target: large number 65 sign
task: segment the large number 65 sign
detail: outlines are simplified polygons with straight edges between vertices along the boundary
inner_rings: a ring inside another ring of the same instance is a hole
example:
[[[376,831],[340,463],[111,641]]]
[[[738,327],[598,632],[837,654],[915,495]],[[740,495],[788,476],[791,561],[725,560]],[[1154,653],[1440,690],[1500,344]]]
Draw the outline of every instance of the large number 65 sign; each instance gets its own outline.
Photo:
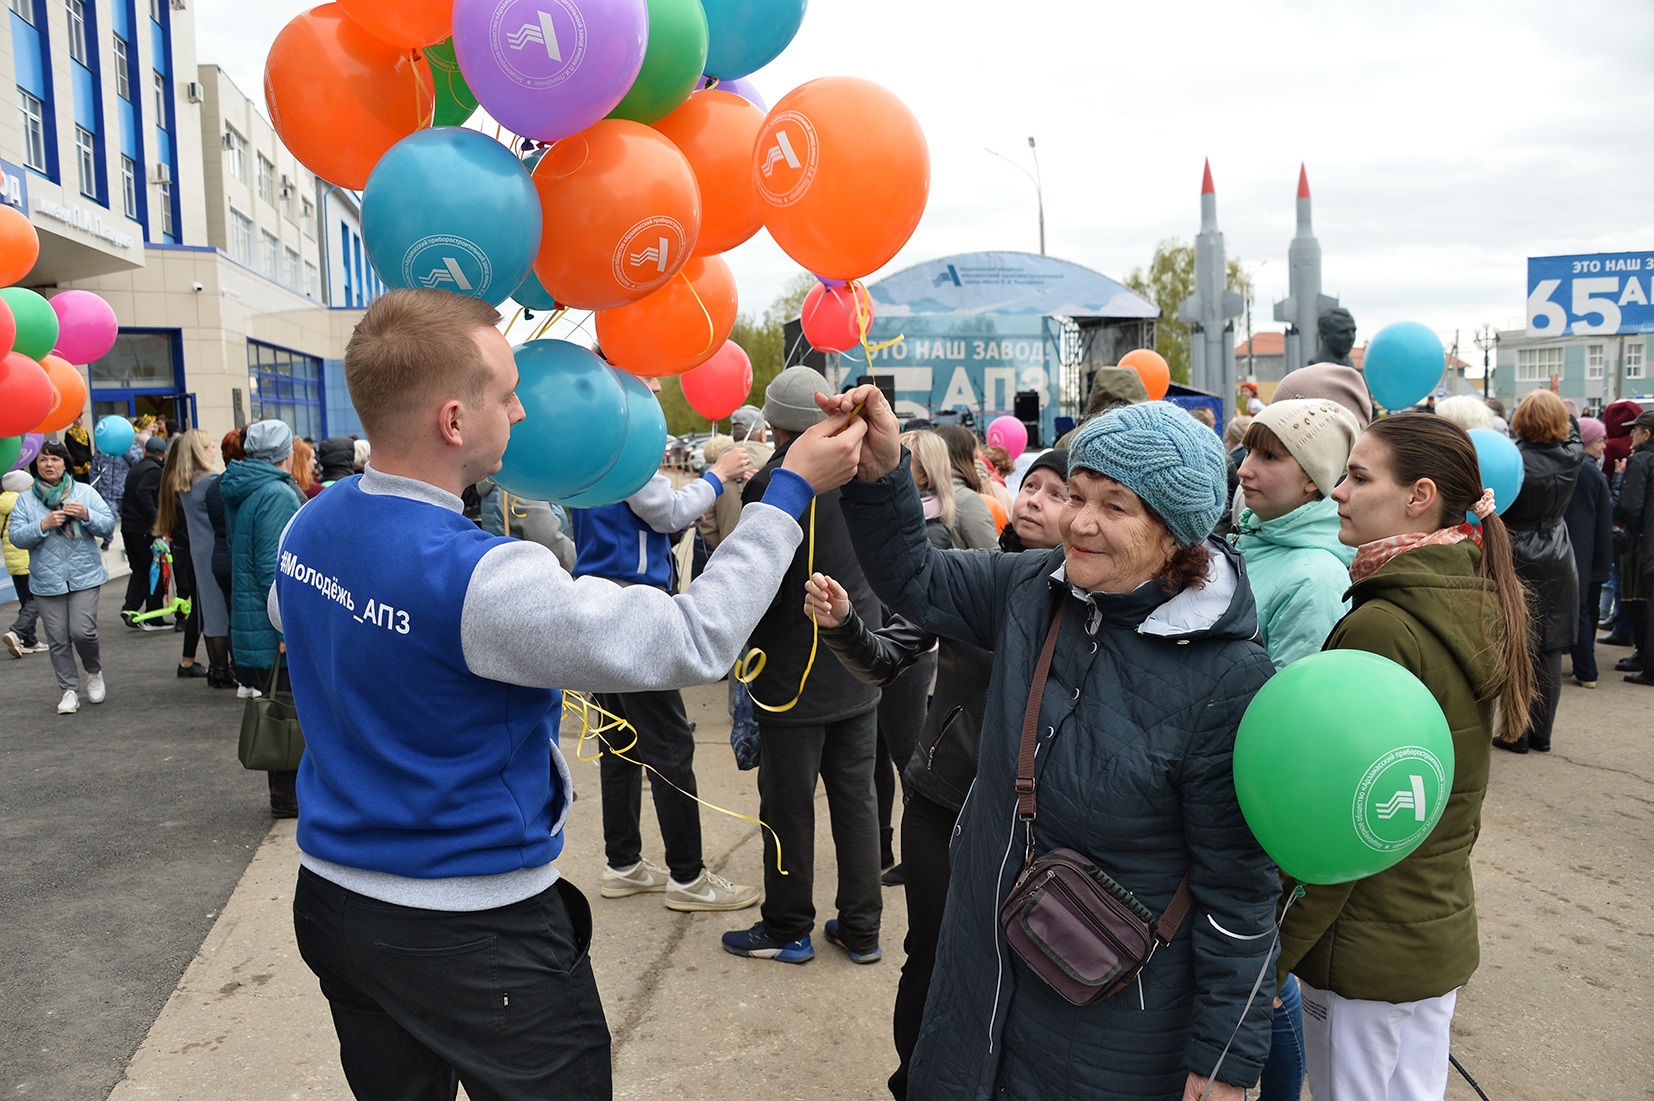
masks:
[[[1533,331],[1547,335],[1595,335],[1617,333],[1621,327],[1622,315],[1615,298],[1620,288],[1620,279],[1615,276],[1571,279],[1571,313],[1575,319],[1569,327],[1569,311],[1552,298],[1563,282],[1558,279],[1542,279],[1537,282],[1527,300],[1528,327]],[[1588,319],[1593,317],[1601,319],[1594,322]]]

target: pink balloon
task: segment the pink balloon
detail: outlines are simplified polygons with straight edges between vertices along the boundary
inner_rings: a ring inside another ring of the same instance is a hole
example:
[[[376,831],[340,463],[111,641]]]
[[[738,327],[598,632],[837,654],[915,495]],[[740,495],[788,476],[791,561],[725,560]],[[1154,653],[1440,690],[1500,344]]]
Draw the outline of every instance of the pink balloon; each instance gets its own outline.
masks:
[[[844,352],[860,345],[873,318],[873,304],[867,292],[859,282],[830,286],[821,282],[810,289],[801,306],[801,322],[804,338],[817,350],[830,352]]]
[[[705,418],[715,421],[725,418],[746,401],[753,385],[753,369],[747,353],[734,341],[728,341],[706,362],[680,376],[683,393],[689,405]]]
[[[115,343],[119,328],[115,313],[105,300],[93,292],[82,290],[69,290],[57,295],[49,301],[59,320],[60,330],[56,348],[57,354],[72,364],[88,364],[108,353]]]
[[[994,419],[990,424],[986,434],[986,441],[989,446],[999,446],[1005,448],[1013,460],[1026,450],[1028,439],[1027,427],[1014,416],[1005,415]]]

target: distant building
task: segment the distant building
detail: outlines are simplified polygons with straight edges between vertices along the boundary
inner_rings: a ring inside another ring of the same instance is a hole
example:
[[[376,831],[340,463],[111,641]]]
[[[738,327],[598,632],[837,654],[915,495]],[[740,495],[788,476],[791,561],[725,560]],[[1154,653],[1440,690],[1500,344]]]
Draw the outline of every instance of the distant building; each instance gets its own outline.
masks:
[[[9,0],[10,34],[0,36],[0,82],[9,73],[16,87],[17,112],[0,118],[0,197],[28,215],[41,236],[41,260],[21,284],[48,296],[72,287],[94,290],[109,301],[122,327],[112,353],[88,367],[92,414],[163,414],[217,434],[255,418],[281,416],[301,435],[318,437],[359,428],[344,392],[339,361],[360,309],[382,290],[361,249],[359,199],[316,180],[286,152],[256,106],[214,66],[196,66],[193,17],[178,0]]]
[[[1236,360],[1241,379],[1250,379],[1258,384],[1260,396],[1269,401],[1275,386],[1284,376],[1284,356],[1285,334],[1278,332],[1254,332],[1251,341],[1244,341],[1236,348]],[[1444,360],[1444,376],[1438,387],[1438,396],[1451,396],[1457,394],[1480,394],[1480,379],[1466,379],[1465,374],[1472,365],[1448,352]],[[1367,345],[1363,344],[1350,350],[1352,366],[1359,370],[1363,369]]]
[[[1613,334],[1589,336],[1531,336],[1524,328],[1514,328],[1500,331],[1494,377],[1494,393],[1511,408],[1529,390],[1549,387],[1553,375],[1558,376],[1561,397],[1574,400],[1583,412],[1598,410],[1618,399],[1654,396],[1654,385],[1647,367],[1649,337],[1641,334]]]

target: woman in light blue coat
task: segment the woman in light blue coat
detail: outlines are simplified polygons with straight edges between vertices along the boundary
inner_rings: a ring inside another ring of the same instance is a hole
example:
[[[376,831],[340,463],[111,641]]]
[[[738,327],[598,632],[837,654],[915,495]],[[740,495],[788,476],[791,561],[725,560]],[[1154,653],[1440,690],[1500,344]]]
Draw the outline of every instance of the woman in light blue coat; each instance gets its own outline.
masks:
[[[1329,498],[1342,476],[1360,428],[1355,418],[1341,405],[1324,399],[1295,399],[1270,404],[1254,417],[1243,438],[1247,454],[1238,471],[1244,505],[1234,546],[1244,557],[1258,612],[1261,640],[1277,670],[1320,650],[1335,625],[1349,609],[1344,597],[1355,550],[1340,543],[1337,504]],[[1298,1101],[1305,1076],[1301,1001],[1296,979],[1289,977],[1275,1002],[1271,1049],[1260,1079],[1260,1101]]]
[[[37,477],[32,491],[19,497],[12,511],[9,532],[12,545],[30,552],[31,591],[36,600],[60,692],[59,714],[71,714],[79,710],[79,674],[74,657],[77,651],[86,674],[87,701],[101,704],[106,694],[100,658],[97,622],[99,588],[107,579],[99,544],[113,533],[116,519],[102,498],[91,486],[77,482],[67,473],[68,451],[60,441],[46,442],[36,460]]]

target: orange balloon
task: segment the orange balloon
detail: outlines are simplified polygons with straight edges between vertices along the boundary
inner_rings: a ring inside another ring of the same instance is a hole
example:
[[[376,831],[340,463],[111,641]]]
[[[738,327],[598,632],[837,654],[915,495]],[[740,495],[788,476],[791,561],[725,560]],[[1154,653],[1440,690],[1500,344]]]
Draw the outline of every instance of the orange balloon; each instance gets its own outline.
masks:
[[[752,237],[762,225],[757,189],[751,169],[753,147],[765,116],[759,108],[733,92],[710,89],[693,93],[685,103],[653,126],[680,148],[693,169],[703,200],[702,226],[696,250],[697,255],[710,255],[730,250]]]
[[[0,286],[10,286],[24,278],[34,266],[39,254],[39,240],[37,232],[28,217],[13,207],[0,206]]]
[[[1129,352],[1121,357],[1118,366],[1130,368],[1138,373],[1144,385],[1150,400],[1160,400],[1167,394],[1171,380],[1168,362],[1160,355],[1151,349],[1138,349]]]
[[[417,54],[374,37],[348,18],[339,4],[328,3],[299,14],[284,27],[269,50],[265,71],[265,94],[270,116],[281,140],[302,164],[331,184],[355,190],[363,189],[375,164],[394,143],[431,123],[434,110],[434,84],[428,66]]]
[[[763,220],[778,245],[804,268],[825,279],[850,280],[869,275],[895,256],[917,227],[926,204],[930,176],[928,148],[916,118],[898,98],[875,83],[854,77],[827,77],[808,82],[784,96],[767,117],[756,143],[751,171],[758,190]]]
[[[76,368],[60,356],[49,354],[39,361],[53,386],[54,404],[43,420],[32,431],[39,433],[52,433],[68,428],[85,410],[88,386]]]
[[[542,203],[543,231],[535,271],[546,291],[562,306],[603,311],[634,302],[665,286],[684,266],[695,247],[702,219],[701,196],[690,164],[671,141],[652,128],[626,120],[602,120],[582,132],[556,142],[537,164],[532,175]]]
[[[442,42],[452,34],[453,0],[337,0],[347,16],[375,37],[392,44],[407,47],[421,47]]]
[[[640,376],[659,377],[682,374],[709,360],[729,337],[739,309],[735,279],[727,263],[719,257],[692,256],[678,276],[661,289],[636,302],[596,313],[596,333],[604,354],[613,365]]]

